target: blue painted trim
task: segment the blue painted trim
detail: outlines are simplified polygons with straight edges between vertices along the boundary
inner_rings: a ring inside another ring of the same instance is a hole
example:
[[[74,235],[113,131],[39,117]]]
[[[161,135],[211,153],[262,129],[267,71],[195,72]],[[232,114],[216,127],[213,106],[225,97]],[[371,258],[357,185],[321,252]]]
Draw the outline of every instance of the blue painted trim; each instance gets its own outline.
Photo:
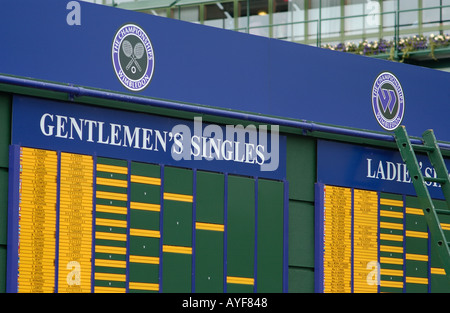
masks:
[[[354,212],[355,214],[354,205],[355,201],[354,200],[354,188],[351,188],[351,239],[351,257],[350,255],[351,262],[350,266],[351,270],[351,292],[354,293],[354,284],[355,280],[354,273],[354,237],[355,221],[355,217]]]
[[[91,235],[92,239],[91,250],[91,293],[94,293],[95,289],[95,251],[96,233],[95,231],[96,227],[95,223],[96,217],[96,189],[97,167],[97,156],[95,153],[92,155],[93,163],[93,184],[92,188],[93,192],[92,201],[92,228]]]
[[[7,254],[6,288],[6,293],[18,293],[18,248],[19,240],[18,235],[19,205],[19,191],[20,163],[20,146],[14,145],[9,148],[9,183],[8,194],[8,211]]]
[[[232,111],[177,102],[161,100],[138,96],[115,93],[110,91],[96,90],[77,86],[38,81],[10,76],[0,75],[0,83],[45,90],[66,93],[71,97],[81,97],[83,96],[109,100],[147,105],[156,107],[202,114],[206,114],[236,119],[246,120],[256,122],[296,128],[311,132],[322,132],[383,141],[391,142],[395,142],[395,137],[391,134],[374,133],[361,130],[349,129],[339,127],[322,125],[312,122],[301,120],[292,120],[266,116],[256,114]],[[439,143],[440,148],[450,150],[450,144]],[[421,144],[421,140],[411,139],[412,144]]]
[[[324,229],[323,225],[324,217],[323,211],[324,201],[324,196],[323,192],[324,184],[320,183],[316,183],[315,188],[315,269],[314,273],[315,279],[315,293],[324,293],[323,284],[323,277],[324,273],[323,264],[323,237]]]
[[[57,151],[57,171],[56,188],[57,186],[56,195],[56,221],[55,228],[56,226],[55,235],[56,236],[55,241],[55,287],[54,292],[57,293],[59,289],[59,265],[60,267],[59,260],[59,250],[60,228],[60,199],[61,177],[61,151]]]
[[[380,261],[380,255],[381,251],[380,248],[381,240],[379,235],[380,233],[380,194],[381,193],[377,192],[377,244],[378,248],[377,255],[377,292],[380,293],[381,289],[381,276],[380,272],[381,268]]]

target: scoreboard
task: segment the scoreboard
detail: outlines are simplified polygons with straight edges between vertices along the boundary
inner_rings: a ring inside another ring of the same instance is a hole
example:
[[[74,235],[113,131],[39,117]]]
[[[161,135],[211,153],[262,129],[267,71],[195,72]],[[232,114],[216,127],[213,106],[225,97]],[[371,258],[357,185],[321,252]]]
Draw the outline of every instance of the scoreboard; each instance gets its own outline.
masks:
[[[429,292],[446,290],[445,273],[436,251],[430,243],[430,235],[424,215],[407,173],[399,173],[403,166],[395,152],[367,147],[332,142],[318,141],[318,182],[316,186],[316,269],[315,273],[316,292],[334,293]],[[434,201],[437,208],[445,208],[446,204],[440,197],[437,186],[429,185],[431,192],[436,198]],[[443,231],[450,234],[449,216],[440,216]],[[432,174],[431,166],[419,155],[424,173]]]
[[[169,155],[146,150],[145,158],[140,156],[141,151],[129,146],[108,147],[103,143],[92,143],[90,132],[86,142],[75,142],[63,133],[71,128],[65,123],[50,125],[41,133],[43,117],[50,122],[49,108],[68,107],[71,118],[81,113],[89,113],[88,106],[81,110],[74,104],[44,102],[34,105],[34,98],[21,98],[15,102],[15,127],[23,130],[25,123],[37,127],[35,133],[22,135],[13,129],[13,143],[10,147],[10,177],[8,234],[7,291],[24,293],[149,292],[282,292],[287,290],[287,188],[283,176],[273,180],[274,171],[264,175],[253,170],[229,173],[228,168],[210,159],[203,168],[201,160],[188,162],[171,160]],[[167,126],[171,119],[144,115],[132,115],[103,109],[94,111],[104,118],[126,117],[122,125],[141,119],[143,124]],[[51,126],[60,138],[50,137]],[[61,120],[62,114],[55,115],[54,121]],[[36,115],[36,107],[43,111]],[[28,116],[22,117],[23,112],[29,112]]]
[[[365,190],[325,185],[321,185],[317,187],[320,199],[320,211],[317,217],[321,232],[318,244],[321,249],[319,254],[318,267],[321,273],[317,276],[320,283],[317,290],[321,292],[351,292],[360,293],[393,292],[427,292],[431,286],[432,281],[442,276],[443,270],[436,258],[432,259],[433,254],[428,247],[429,236],[422,210],[412,198],[407,200],[402,196]],[[449,230],[448,224],[444,223],[442,229]]]
[[[9,271],[18,275],[9,279],[10,292],[147,292],[207,290],[244,290],[249,293],[257,289],[282,292],[285,261],[284,215],[285,191],[283,182],[243,177],[115,159],[25,147],[13,146],[11,154],[18,161],[16,175],[19,188],[10,207],[13,220],[10,224],[10,233],[15,234],[16,242],[12,247],[17,247],[15,257],[8,260]],[[258,268],[254,266],[258,258]]]

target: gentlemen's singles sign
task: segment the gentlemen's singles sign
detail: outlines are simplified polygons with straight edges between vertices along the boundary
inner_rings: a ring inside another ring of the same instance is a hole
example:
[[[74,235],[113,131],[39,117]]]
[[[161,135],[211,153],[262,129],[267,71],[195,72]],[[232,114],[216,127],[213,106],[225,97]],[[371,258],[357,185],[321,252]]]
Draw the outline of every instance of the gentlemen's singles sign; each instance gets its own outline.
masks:
[[[279,135],[278,126],[256,125],[220,125],[205,123],[200,116],[190,120],[185,120],[124,111],[120,111],[87,106],[72,103],[51,101],[28,97],[16,96],[13,102],[13,144],[31,147],[87,154],[161,164],[254,176],[280,179],[285,178],[285,137]]]

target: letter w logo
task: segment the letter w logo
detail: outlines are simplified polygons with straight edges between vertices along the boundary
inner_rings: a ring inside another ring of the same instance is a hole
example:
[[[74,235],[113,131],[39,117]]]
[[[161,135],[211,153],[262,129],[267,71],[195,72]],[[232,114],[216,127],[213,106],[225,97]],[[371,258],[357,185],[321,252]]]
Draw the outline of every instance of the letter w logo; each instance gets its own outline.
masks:
[[[381,89],[381,91],[378,95],[384,111],[385,113],[388,108],[389,108],[389,112],[392,114],[396,100],[396,98],[395,91],[388,89]]]

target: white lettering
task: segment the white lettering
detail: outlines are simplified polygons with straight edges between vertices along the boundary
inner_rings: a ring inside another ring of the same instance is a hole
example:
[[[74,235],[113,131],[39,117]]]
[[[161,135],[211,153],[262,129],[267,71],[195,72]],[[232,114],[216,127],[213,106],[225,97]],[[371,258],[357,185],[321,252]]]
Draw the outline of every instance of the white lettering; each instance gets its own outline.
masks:
[[[67,117],[58,115],[56,115],[57,120],[56,133],[55,137],[63,138],[67,138],[67,133],[65,130],[65,126],[67,122]]]
[[[90,142],[94,142],[93,139],[93,129],[94,123],[96,127],[98,122],[90,120],[85,120],[85,125],[88,124],[88,137],[87,141]]]
[[[191,143],[192,147],[198,152],[193,152],[195,151],[191,150],[191,156],[192,154],[195,158],[196,157],[200,155],[200,138],[198,136],[194,135],[191,139]]]
[[[109,142],[109,135],[104,141],[103,136],[103,128],[104,122],[98,122],[98,138],[97,143],[108,144]]]
[[[396,177],[396,166],[393,162],[387,161],[386,164],[387,164],[387,168],[386,179],[391,181],[395,179]]]
[[[367,176],[365,177],[371,178],[375,178],[375,172],[372,172],[371,165],[372,159],[368,159],[367,157],[366,161],[367,159]]]
[[[366,165],[367,167],[366,178],[372,179],[376,179],[389,181],[393,181],[401,183],[411,183],[411,178],[408,171],[406,164],[402,163],[395,163],[391,161],[381,160],[378,161],[378,165],[376,169],[373,168],[372,163],[373,159],[369,158],[366,158]],[[432,166],[424,166],[423,162],[419,162],[418,164],[421,171],[425,177],[437,178],[437,174],[435,170]],[[433,182],[425,182],[426,186],[440,187],[440,184]]]
[[[382,161],[380,161],[378,167],[377,171],[376,178],[379,179],[385,180],[385,177],[383,165]]]
[[[138,127],[135,128],[132,135],[131,134],[129,126],[125,125],[123,127],[124,131],[123,146],[126,147],[127,147],[127,140],[130,147],[132,146],[134,140],[134,148],[139,149],[140,149],[139,142],[139,132],[140,128]]]
[[[119,138],[119,133],[118,133],[121,129],[121,125],[111,123],[110,125],[111,127],[111,145],[117,145],[117,146],[121,145],[122,139],[119,140],[119,142],[117,142],[118,136]]]
[[[152,150],[153,149],[153,145],[151,143],[149,147],[148,144],[149,144],[151,139],[151,135],[153,132],[153,130],[145,128],[143,128],[143,144],[142,149],[148,150]]]
[[[69,118],[70,122],[70,135],[69,139],[74,139],[73,134],[74,127],[77,134],[78,134],[78,137],[81,141],[82,139],[82,131],[83,119],[80,119],[80,124],[78,124],[75,118],[71,117]]]
[[[50,117],[50,121],[54,122],[53,121],[53,115],[49,114],[50,113],[46,113],[42,115],[40,122],[40,126],[42,134],[46,136],[52,136],[53,134],[53,132],[54,126],[47,126],[47,130],[46,127],[46,118],[49,117]]]
[[[41,133],[47,137],[53,136],[57,138],[69,139],[75,141],[101,144],[120,147],[126,147],[157,152],[161,151],[166,152],[169,144],[174,143],[169,148],[173,160],[219,160],[258,165],[263,170],[277,170],[279,155],[278,128],[273,126],[271,140],[268,139],[267,126],[260,126],[259,136],[257,126],[249,125],[244,128],[242,125],[222,127],[218,125],[208,125],[203,129],[201,118],[195,118],[194,125],[194,134],[191,136],[191,127],[182,124],[174,126],[171,131],[131,126],[96,120],[44,113],[40,118],[39,125]],[[227,136],[224,137],[224,128]]]

